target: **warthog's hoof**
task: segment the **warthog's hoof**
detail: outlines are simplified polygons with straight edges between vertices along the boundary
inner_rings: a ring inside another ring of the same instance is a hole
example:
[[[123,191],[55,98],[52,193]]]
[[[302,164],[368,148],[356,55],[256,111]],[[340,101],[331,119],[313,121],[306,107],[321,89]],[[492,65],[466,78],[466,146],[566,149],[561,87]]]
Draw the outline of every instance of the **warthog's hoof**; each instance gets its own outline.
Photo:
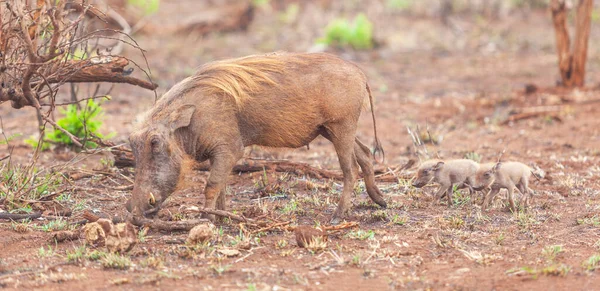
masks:
[[[210,222],[215,223],[216,219],[215,215],[213,214],[202,213],[201,218],[208,219]]]
[[[343,219],[341,217],[334,215],[331,220],[330,223],[332,225],[339,225],[342,221]]]
[[[375,199],[372,200],[381,207],[383,208],[387,208],[387,203],[382,197],[378,197]]]

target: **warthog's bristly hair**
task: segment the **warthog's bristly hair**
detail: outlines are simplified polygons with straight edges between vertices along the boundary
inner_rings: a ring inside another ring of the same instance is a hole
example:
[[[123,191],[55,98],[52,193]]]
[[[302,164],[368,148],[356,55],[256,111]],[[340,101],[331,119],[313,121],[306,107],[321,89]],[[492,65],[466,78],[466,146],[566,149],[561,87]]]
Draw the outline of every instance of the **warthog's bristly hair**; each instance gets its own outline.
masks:
[[[258,55],[235,59],[213,62],[207,64],[201,67],[195,75],[191,77],[193,84],[203,92],[205,96],[212,95],[219,95],[223,94],[233,98],[237,106],[241,107],[246,100],[251,97],[253,93],[258,92],[266,86],[276,86],[280,85],[271,77],[271,73],[282,73],[290,62],[277,57],[277,54],[269,54],[265,55]]]

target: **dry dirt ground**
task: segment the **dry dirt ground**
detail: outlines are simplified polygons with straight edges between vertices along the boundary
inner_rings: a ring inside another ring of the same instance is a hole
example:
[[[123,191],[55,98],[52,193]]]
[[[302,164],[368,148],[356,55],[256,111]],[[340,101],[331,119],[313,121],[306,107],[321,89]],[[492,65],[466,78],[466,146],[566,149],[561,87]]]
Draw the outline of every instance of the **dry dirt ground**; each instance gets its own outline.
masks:
[[[531,182],[536,194],[531,207],[511,213],[502,194],[485,213],[480,209],[481,193],[472,197],[459,192],[450,207],[431,198],[434,188],[414,189],[406,177],[415,173],[414,167],[401,173],[397,182],[378,183],[390,206],[383,210],[372,203],[358,184],[349,221],[360,222],[356,228],[332,232],[325,248],[310,250],[297,247],[293,232],[278,230],[254,233],[233,222],[218,222],[215,237],[207,244],[187,245],[177,240],[186,237],[186,232],[142,232],[134,249],[123,256],[129,263],[126,271],[106,266],[108,259],[96,260],[94,249],[80,240],[54,243],[51,238],[57,229],[70,227],[63,222],[79,221],[84,210],[122,215],[130,190],[119,190],[131,184],[134,170],[111,167],[112,154],[103,151],[93,154],[50,151],[40,154],[39,168],[55,167],[63,173],[89,173],[83,177],[62,179],[55,189],[61,194],[54,200],[74,210],[71,218],[0,224],[0,287],[11,289],[36,288],[54,290],[99,289],[312,290],[414,290],[600,290],[600,221],[599,148],[600,144],[599,91],[593,90],[600,78],[599,30],[596,21],[592,30],[586,90],[565,91],[553,88],[558,75],[549,12],[516,10],[496,21],[468,14],[455,17],[448,27],[436,19],[387,9],[383,1],[373,1],[366,8],[357,1],[334,1],[324,10],[317,1],[301,2],[297,13],[265,6],[258,8],[256,18],[247,31],[204,36],[173,34],[166,28],[205,6],[207,1],[162,1],[159,13],[147,20],[149,27],[134,35],[146,52],[153,78],[160,84],[159,95],[193,71],[195,67],[210,60],[278,50],[303,51],[315,48],[314,43],[330,19],[363,11],[373,20],[380,46],[368,52],[327,49],[359,64],[368,74],[376,99],[376,112],[379,134],[386,152],[385,168],[400,165],[414,157],[414,147],[405,127],[428,127],[435,144],[427,143],[428,155],[449,158],[469,157],[483,161],[507,160],[516,160],[541,167],[547,177]],[[263,213],[294,225],[327,225],[341,190],[341,181],[318,180],[287,173],[232,174],[228,194],[229,208],[239,213]],[[125,143],[137,116],[153,104],[154,94],[122,85],[111,91],[112,100],[105,103],[104,132],[114,132],[113,142]],[[308,149],[249,149],[247,157],[293,160],[332,170],[339,168],[333,148],[325,139],[316,139]],[[5,103],[0,109],[6,135],[21,135],[12,141],[14,164],[27,164],[33,151],[21,141],[35,133],[36,121],[31,109],[13,110]],[[201,191],[207,172],[190,173],[190,186],[173,194],[160,214],[163,219],[189,219],[198,215],[186,210],[202,201]],[[554,111],[514,122],[504,122],[512,111],[534,106],[551,106]],[[365,141],[373,140],[370,118],[363,114],[358,135]],[[524,86],[530,83],[543,89],[525,95]],[[224,249],[236,249],[240,252],[231,258],[219,252]],[[125,53],[140,61],[139,52],[129,48]]]

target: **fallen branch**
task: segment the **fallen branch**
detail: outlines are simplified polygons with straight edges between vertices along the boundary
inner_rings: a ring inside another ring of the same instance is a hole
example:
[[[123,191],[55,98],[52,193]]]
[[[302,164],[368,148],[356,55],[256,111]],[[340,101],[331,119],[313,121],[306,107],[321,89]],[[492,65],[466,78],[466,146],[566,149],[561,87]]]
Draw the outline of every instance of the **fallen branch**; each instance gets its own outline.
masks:
[[[140,227],[148,227],[155,230],[170,231],[188,231],[192,229],[195,225],[210,223],[210,220],[206,219],[199,219],[180,221],[163,221],[155,219],[150,219],[138,217],[133,217],[130,222],[134,225]]]
[[[288,221],[284,222],[277,223],[252,231],[252,234],[254,234],[266,231],[277,228],[281,228],[290,224],[291,222],[292,221]],[[285,228],[289,230],[289,227],[287,227]]]
[[[559,105],[554,106],[542,106],[526,107],[517,109],[513,111],[514,113],[507,118],[501,122],[501,125],[506,125],[512,122],[538,117],[538,116],[549,115],[558,120],[558,116],[565,106]]]
[[[325,226],[321,227],[323,230],[330,231],[335,231],[350,228],[355,227],[359,225],[359,223],[354,221],[355,222],[347,222],[342,224],[329,226]]]
[[[18,220],[27,220],[27,219],[31,220],[39,218],[43,215],[39,212],[28,214],[17,214],[4,212],[0,212],[0,219],[17,221]]]
[[[295,174],[299,176],[307,176],[316,179],[326,179],[343,180],[342,172],[316,168],[306,163],[283,161],[245,159],[240,163],[235,165],[232,170],[233,174],[259,172],[286,172]],[[384,169],[375,169],[376,181],[383,182],[397,182],[397,178],[411,178],[407,176],[399,176],[395,174],[413,166],[417,162],[414,160],[410,160],[403,166],[395,167],[395,170],[391,171]],[[131,167],[135,167],[135,161],[132,154],[128,151],[112,150],[115,160],[114,165],[119,168]],[[192,169],[199,171],[210,171],[210,163],[198,163]],[[359,174],[362,178],[362,173]]]

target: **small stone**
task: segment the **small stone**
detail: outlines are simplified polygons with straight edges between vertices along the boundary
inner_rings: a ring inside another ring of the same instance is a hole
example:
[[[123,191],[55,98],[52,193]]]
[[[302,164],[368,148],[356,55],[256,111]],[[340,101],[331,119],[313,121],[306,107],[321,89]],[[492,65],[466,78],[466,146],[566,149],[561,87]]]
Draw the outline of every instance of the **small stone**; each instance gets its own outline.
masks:
[[[134,226],[130,223],[119,223],[115,225],[110,220],[102,218],[97,220],[96,222],[89,223],[83,227],[84,235],[86,242],[90,245],[98,247],[105,246],[111,252],[116,252],[123,253],[132,249],[137,242],[137,234]]]
[[[228,257],[233,257],[237,256],[241,254],[239,250],[235,249],[219,249],[218,252]]]
[[[186,243],[191,244],[196,244],[205,242],[209,240],[213,237],[215,226],[211,223],[207,223],[209,224],[200,224],[192,228],[189,233]]]

